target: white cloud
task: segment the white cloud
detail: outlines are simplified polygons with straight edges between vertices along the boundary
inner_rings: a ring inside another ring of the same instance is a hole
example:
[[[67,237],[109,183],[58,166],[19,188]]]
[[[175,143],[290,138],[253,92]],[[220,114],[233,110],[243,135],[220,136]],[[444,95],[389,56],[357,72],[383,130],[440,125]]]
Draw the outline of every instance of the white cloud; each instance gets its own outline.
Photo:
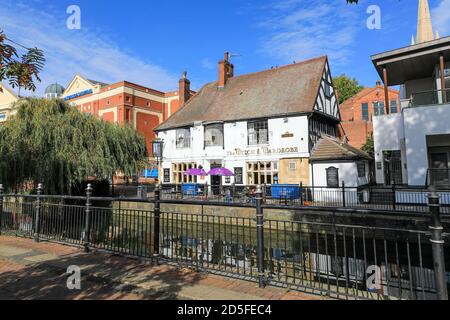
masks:
[[[66,86],[75,74],[79,73],[91,79],[109,83],[125,80],[161,90],[174,90],[177,86],[177,77],[171,74],[163,68],[155,64],[135,57],[104,37],[88,29],[82,24],[82,30],[67,30],[66,25],[67,16],[64,10],[58,18],[52,13],[37,10],[23,4],[7,5],[2,5],[0,12],[1,27],[10,38],[30,47],[38,47],[43,50],[47,61],[44,70],[41,75],[42,81],[38,86],[37,95],[42,95],[43,91],[48,84],[56,82]]]
[[[211,60],[212,59],[207,58],[204,58],[201,62],[201,66],[205,69],[211,70],[215,68],[216,67],[216,63],[215,65]]]
[[[441,37],[450,35],[450,0],[441,0],[437,7],[433,8],[431,11],[434,30],[439,32]]]
[[[263,40],[262,51],[275,57],[288,64],[294,60],[298,61],[317,56],[328,54],[335,65],[341,65],[348,62],[351,51],[350,47],[353,43],[358,27],[363,21],[356,17],[354,6],[347,6],[344,1],[312,1],[288,0],[281,3],[274,4],[272,8],[273,16],[266,21],[259,23],[259,27],[267,29],[267,34]]]

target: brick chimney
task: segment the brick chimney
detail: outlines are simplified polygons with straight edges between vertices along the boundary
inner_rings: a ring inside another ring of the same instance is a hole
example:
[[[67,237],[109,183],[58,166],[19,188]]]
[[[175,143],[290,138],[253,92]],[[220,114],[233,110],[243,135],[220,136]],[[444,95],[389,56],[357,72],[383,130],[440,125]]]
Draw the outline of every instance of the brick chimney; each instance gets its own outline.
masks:
[[[218,87],[223,87],[225,86],[228,79],[234,77],[234,65],[229,62],[229,54],[227,51],[224,55],[224,59],[221,61],[219,61],[219,72]]]
[[[183,107],[186,102],[190,99],[191,95],[190,86],[190,82],[187,78],[187,73],[185,70],[182,75],[182,77],[179,81],[179,102],[180,108]]]

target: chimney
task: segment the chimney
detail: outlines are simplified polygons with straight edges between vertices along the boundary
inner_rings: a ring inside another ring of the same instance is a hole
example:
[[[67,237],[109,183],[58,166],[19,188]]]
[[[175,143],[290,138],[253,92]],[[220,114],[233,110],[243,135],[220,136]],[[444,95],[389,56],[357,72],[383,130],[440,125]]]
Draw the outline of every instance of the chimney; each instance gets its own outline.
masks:
[[[184,106],[185,103],[189,100],[191,95],[190,88],[190,82],[187,78],[187,73],[185,70],[182,75],[182,77],[179,81],[179,102],[180,108]]]
[[[223,87],[225,86],[228,79],[234,77],[234,67],[229,61],[229,54],[227,51],[224,55],[224,59],[223,60],[219,62],[219,72],[218,87]]]
[[[376,87],[381,87],[381,85],[382,85],[380,80],[377,80],[376,83]]]

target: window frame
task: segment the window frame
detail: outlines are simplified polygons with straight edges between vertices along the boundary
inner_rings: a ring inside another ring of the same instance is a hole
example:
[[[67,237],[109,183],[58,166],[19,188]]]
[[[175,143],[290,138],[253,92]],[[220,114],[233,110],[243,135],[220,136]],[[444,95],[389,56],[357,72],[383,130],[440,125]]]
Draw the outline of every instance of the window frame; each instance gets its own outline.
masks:
[[[361,117],[363,121],[369,121],[370,119],[369,107],[369,103],[362,103],[361,106]],[[367,117],[365,117],[365,113],[367,113]],[[365,107],[367,108],[365,111]]]
[[[265,145],[269,144],[269,136],[268,123],[268,119],[263,119],[265,120],[258,120],[248,121],[247,124],[247,142],[248,146],[252,146]],[[255,142],[251,142],[252,138],[252,134],[254,137]],[[251,134],[250,130],[254,130],[253,134],[252,132]],[[266,131],[264,135],[263,134],[264,129]],[[263,135],[265,138],[265,140],[262,139]],[[253,128],[250,127],[253,126]]]
[[[176,129],[176,135],[175,139],[176,149],[187,149],[191,148],[191,129],[189,128],[178,128],[180,129]],[[179,133],[182,131],[188,133],[188,137],[187,138],[185,137],[183,138],[183,142],[182,146],[179,142]]]
[[[235,176],[234,183],[240,185],[244,184],[243,178],[244,176],[244,172],[243,167],[236,167],[235,166],[234,171]],[[237,172],[240,171],[240,173]],[[240,177],[240,179],[237,178]]]
[[[224,147],[225,138],[224,131],[224,124],[222,123],[215,123],[213,124],[209,124],[204,126],[204,147]],[[219,126],[222,136],[221,138],[222,140],[220,144],[208,144],[206,138],[206,134],[209,128],[210,129],[217,129]]]

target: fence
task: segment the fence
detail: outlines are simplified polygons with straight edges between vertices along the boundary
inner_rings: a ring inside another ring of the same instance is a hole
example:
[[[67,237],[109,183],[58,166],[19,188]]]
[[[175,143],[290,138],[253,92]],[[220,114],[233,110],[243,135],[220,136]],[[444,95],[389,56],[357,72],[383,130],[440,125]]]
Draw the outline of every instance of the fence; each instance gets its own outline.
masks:
[[[263,203],[284,206],[299,206],[336,207],[362,209],[388,210],[410,212],[428,212],[428,197],[429,191],[425,189],[414,189],[397,186],[385,187],[364,186],[360,187],[347,187],[343,184],[337,188],[303,186],[303,185],[262,185]],[[211,201],[230,203],[256,204],[256,185],[250,185],[211,186],[200,184],[184,185],[166,184],[162,186],[162,199],[170,200]],[[438,192],[440,200],[442,214],[450,214],[450,191],[443,190]]]
[[[263,194],[259,186],[256,191],[255,205],[247,205],[255,214],[250,217],[236,217],[217,215],[207,215],[202,212],[183,213],[161,209],[161,203],[171,203],[160,199],[160,188],[156,189],[154,199],[139,202],[153,204],[153,210],[123,209],[117,199],[92,197],[92,188],[88,186],[85,197],[42,196],[42,189],[38,188],[37,195],[29,196],[9,194],[4,196],[0,185],[0,230],[2,234],[31,237],[38,241],[54,241],[84,246],[87,252],[93,247],[116,253],[161,260],[170,263],[258,282],[260,286],[274,285],[340,299],[447,299],[449,276],[445,268],[443,232],[439,217],[439,198],[434,195],[430,196],[430,231],[402,229],[264,218]],[[232,205],[228,205],[229,210],[234,210]],[[184,202],[172,201],[178,205]]]

